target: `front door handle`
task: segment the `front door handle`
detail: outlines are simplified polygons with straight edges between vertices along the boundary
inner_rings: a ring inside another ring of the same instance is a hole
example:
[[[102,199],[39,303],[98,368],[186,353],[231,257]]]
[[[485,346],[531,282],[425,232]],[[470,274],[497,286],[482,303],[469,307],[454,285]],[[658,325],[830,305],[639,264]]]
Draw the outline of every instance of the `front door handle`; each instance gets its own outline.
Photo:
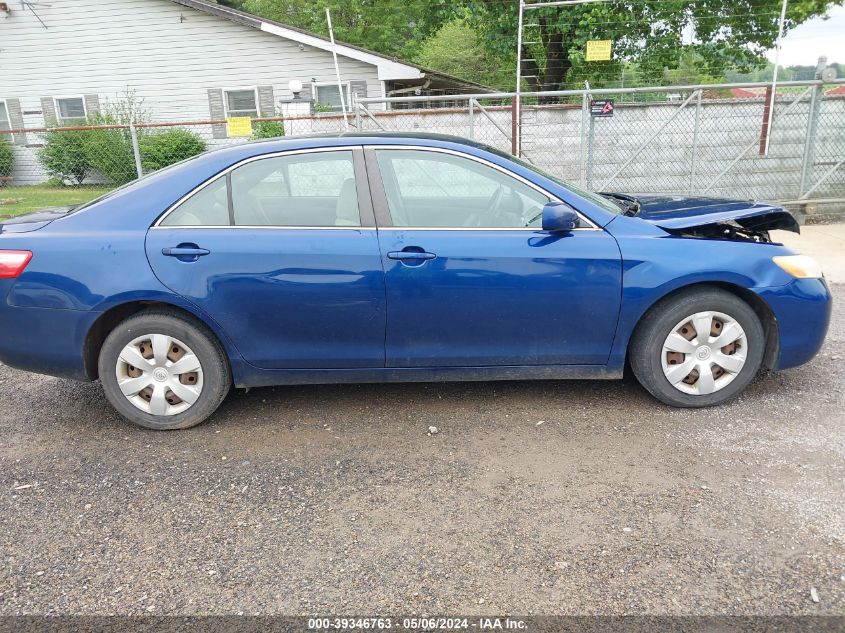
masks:
[[[432,260],[436,258],[435,254],[427,252],[409,251],[393,251],[387,253],[388,258],[401,261],[410,260]]]

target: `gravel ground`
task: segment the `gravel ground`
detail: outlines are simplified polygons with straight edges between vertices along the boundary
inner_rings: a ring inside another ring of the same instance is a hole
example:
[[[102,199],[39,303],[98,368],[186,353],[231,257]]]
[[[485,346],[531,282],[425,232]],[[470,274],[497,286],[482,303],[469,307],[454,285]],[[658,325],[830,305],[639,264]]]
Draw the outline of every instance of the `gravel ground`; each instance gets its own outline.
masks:
[[[328,613],[457,614],[845,614],[845,394],[845,315],[841,297],[825,350],[806,367],[761,377],[739,400],[714,410],[672,410],[654,401],[634,381],[432,384],[293,387],[233,393],[213,419],[198,428],[170,434],[139,430],[122,421],[107,405],[99,386],[35,376],[0,366],[0,614],[324,614]]]

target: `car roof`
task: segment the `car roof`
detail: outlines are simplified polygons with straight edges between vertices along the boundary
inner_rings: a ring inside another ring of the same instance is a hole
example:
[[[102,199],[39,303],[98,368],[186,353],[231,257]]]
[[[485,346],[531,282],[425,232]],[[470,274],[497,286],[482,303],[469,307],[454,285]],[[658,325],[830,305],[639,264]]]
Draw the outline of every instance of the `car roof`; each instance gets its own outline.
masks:
[[[326,141],[332,141],[344,139],[365,139],[368,144],[378,144],[382,142],[395,145],[396,141],[406,140],[410,142],[419,141],[433,141],[445,143],[456,143],[480,149],[488,149],[488,146],[467,138],[453,135],[431,133],[377,132],[367,132],[349,131],[351,132],[329,133],[281,137],[270,139],[261,139],[249,141],[249,145],[282,143],[286,145],[291,144],[297,144],[314,147],[326,144]]]

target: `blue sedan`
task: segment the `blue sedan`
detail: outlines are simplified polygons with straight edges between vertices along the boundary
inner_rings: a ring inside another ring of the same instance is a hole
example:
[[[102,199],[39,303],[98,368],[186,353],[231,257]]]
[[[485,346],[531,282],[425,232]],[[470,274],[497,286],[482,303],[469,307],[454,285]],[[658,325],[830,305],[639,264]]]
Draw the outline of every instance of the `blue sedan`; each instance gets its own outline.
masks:
[[[774,205],[721,199],[589,192],[489,147],[447,136],[346,135],[257,142],[210,152],[141,179],[85,205],[41,211],[0,224],[0,361],[25,370],[83,380],[100,380],[111,405],[128,420],[152,429],[188,428],[201,422],[216,410],[231,388],[310,383],[516,379],[621,378],[627,362],[642,385],[662,402],[683,408],[715,405],[736,396],[763,369],[783,369],[807,363],[822,346],[830,318],[831,295],[817,263],[770,240],[771,229],[799,230],[791,214]]]

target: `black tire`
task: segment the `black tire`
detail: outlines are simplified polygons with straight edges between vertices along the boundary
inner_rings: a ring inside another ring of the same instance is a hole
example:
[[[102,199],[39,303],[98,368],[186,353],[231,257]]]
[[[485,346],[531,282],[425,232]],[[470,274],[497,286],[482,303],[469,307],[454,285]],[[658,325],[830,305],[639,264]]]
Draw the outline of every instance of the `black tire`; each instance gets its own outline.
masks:
[[[138,313],[120,323],[107,337],[101,349],[98,364],[99,375],[107,398],[112,406],[124,417],[137,425],[153,430],[172,430],[189,428],[199,424],[215,412],[227,395],[231,385],[231,374],[226,354],[216,337],[202,324],[176,311],[155,309]],[[163,334],[174,337],[184,342],[197,357],[202,368],[203,383],[199,398],[186,410],[173,416],[156,416],[141,410],[132,404],[120,390],[115,368],[123,348],[136,338],[146,334]]]
[[[724,403],[739,394],[758,374],[765,354],[766,340],[764,329],[755,311],[739,297],[719,288],[703,286],[686,290],[662,300],[648,311],[641,320],[632,337],[629,349],[630,364],[640,384],[656,398],[666,404],[677,407],[706,407]],[[748,347],[745,364],[731,382],[714,393],[703,395],[685,393],[674,387],[665,376],[662,365],[663,344],[674,326],[686,317],[702,311],[715,311],[723,313],[735,319],[744,330]]]

